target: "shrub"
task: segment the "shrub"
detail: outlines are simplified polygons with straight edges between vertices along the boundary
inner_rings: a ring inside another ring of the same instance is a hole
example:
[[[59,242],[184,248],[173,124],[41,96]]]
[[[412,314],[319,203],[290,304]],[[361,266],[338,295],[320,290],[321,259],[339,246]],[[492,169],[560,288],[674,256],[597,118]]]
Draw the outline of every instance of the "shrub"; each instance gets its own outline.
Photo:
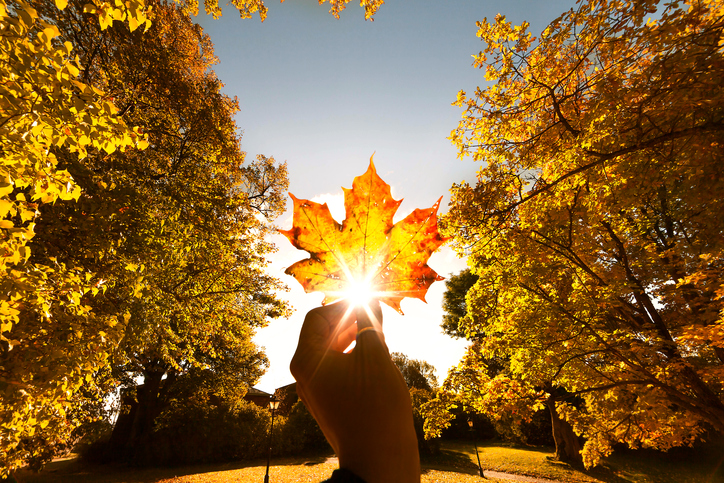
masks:
[[[318,454],[327,453],[332,450],[324,435],[313,417],[309,412],[302,401],[298,400],[293,406],[284,426],[280,425],[280,443],[279,448],[280,453],[293,455],[302,454]]]

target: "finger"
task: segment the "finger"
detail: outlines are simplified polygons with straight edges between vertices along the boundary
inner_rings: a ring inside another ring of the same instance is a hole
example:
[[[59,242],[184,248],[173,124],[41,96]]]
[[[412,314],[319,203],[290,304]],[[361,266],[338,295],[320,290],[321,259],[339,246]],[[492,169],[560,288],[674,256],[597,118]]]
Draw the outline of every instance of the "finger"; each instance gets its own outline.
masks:
[[[384,341],[384,336],[382,330],[382,313],[379,301],[373,300],[367,305],[361,307],[357,307],[356,311],[357,325],[357,343],[356,347],[377,347],[382,348],[387,352],[387,347]]]
[[[376,330],[382,331],[382,313],[380,303],[378,299],[372,299],[369,303],[364,305],[355,307],[356,318],[357,322],[358,332],[359,332],[367,328],[372,328]]]
[[[336,343],[331,349],[341,352],[345,351],[356,339],[357,332],[357,328],[356,323],[353,322],[347,326],[348,327],[340,332],[337,338]],[[349,320],[352,320],[351,316]]]
[[[327,350],[342,352],[355,340],[356,332],[356,320],[355,313],[352,306],[346,303],[340,306],[340,310],[329,313],[330,333],[330,338],[327,346]]]
[[[300,333],[299,343],[299,347],[313,348],[313,349],[325,351],[336,346],[336,342],[340,334],[346,331],[350,326],[354,324],[354,317],[350,306],[346,301],[336,303],[316,308],[309,312],[306,317]]]
[[[340,352],[350,344],[340,348],[344,335],[340,339],[340,334],[346,334],[349,330],[354,329],[354,313],[348,303],[337,303],[314,309],[307,314],[301,330],[298,345],[290,365],[290,370],[297,381],[309,378],[316,372],[323,358],[331,353]]]

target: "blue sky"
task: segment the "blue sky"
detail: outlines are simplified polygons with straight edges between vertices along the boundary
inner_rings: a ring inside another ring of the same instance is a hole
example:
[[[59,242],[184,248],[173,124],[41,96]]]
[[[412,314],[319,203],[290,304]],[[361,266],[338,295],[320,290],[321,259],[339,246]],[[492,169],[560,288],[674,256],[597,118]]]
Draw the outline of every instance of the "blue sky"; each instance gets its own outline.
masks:
[[[483,83],[483,71],[472,68],[472,56],[484,47],[476,35],[475,22],[501,13],[516,25],[527,19],[535,36],[549,23],[576,3],[572,0],[533,1],[443,0],[388,0],[379,10],[373,22],[365,21],[363,11],[353,0],[338,20],[328,13],[328,5],[319,6],[316,0],[287,0],[282,4],[270,1],[268,19],[262,24],[257,17],[241,21],[233,7],[225,7],[223,17],[215,20],[201,13],[196,19],[212,39],[219,62],[214,69],[225,86],[225,94],[238,97],[241,109],[236,121],[242,132],[242,147],[251,158],[260,153],[288,163],[290,190],[296,197],[329,202],[334,216],[341,222],[344,216],[341,186],[351,187],[353,178],[364,173],[373,152],[378,173],[392,188],[393,198],[405,198],[398,213],[400,218],[416,208],[428,208],[442,195],[441,212],[446,212],[451,184],[464,180],[473,181],[478,166],[469,159],[459,160],[447,137],[460,119],[461,109],[450,106],[460,89],[470,92]],[[404,317],[386,309],[384,316],[388,346],[413,358],[426,360],[436,366],[440,381],[461,356],[466,344],[443,335],[439,327],[444,281],[432,285],[425,304],[415,300],[403,301]],[[308,255],[293,248],[283,236],[273,237],[279,247],[269,271],[284,280],[291,290],[282,294],[297,310],[289,320],[274,321],[257,335],[256,341],[265,348],[272,365],[257,387],[268,391],[294,381],[287,370],[305,313],[321,303],[322,294],[305,294],[295,280],[283,274],[284,267]],[[447,248],[432,257],[428,265],[444,276],[459,272],[466,264]],[[291,228],[291,202],[286,213],[276,221],[281,228]]]

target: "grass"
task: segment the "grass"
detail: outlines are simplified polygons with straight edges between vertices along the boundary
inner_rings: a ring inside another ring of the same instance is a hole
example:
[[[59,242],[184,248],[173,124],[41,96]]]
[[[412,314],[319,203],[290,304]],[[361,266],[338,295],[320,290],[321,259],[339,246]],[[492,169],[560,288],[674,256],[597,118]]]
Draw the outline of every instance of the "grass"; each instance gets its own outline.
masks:
[[[724,483],[724,449],[718,448],[697,452],[690,450],[675,451],[665,454],[649,451],[621,452],[606,459],[599,467],[586,471],[554,460],[554,449],[545,447],[515,447],[504,444],[486,443],[478,448],[482,467],[487,470],[576,483]],[[477,462],[473,443],[465,441],[447,441],[442,443],[440,456],[427,464],[433,467],[443,467],[447,464],[452,468],[464,468],[476,470]]]
[[[583,471],[552,460],[553,449],[540,447],[513,447],[502,444],[486,443],[479,447],[481,464],[485,470],[550,479],[568,483],[724,483],[724,452],[721,448],[703,452],[681,451],[664,455],[651,452],[626,452],[609,457],[602,466],[590,471]],[[169,468],[134,468],[123,466],[86,466],[72,459],[50,463],[41,473],[20,472],[17,476],[18,483],[47,483],[68,482],[91,483],[199,483],[262,482],[266,469],[266,461],[257,461]],[[480,483],[474,446],[469,441],[447,441],[442,443],[441,451],[436,457],[423,459],[422,483]],[[270,472],[270,481],[288,483],[319,483],[329,476],[337,466],[337,462],[326,457],[311,458],[278,458],[273,460]],[[487,482],[505,482],[510,480],[488,478]]]
[[[262,482],[266,471],[265,461],[256,461],[243,463],[170,468],[132,468],[120,466],[85,466],[74,460],[52,462],[41,473],[22,472],[16,476],[18,483],[59,483],[63,482],[96,483],[195,483]],[[321,458],[309,460],[297,458],[274,459],[270,471],[270,481],[276,483],[318,483],[329,477],[337,466],[337,462]],[[428,468],[422,476],[422,483],[479,483],[480,479],[477,473],[469,474]],[[503,483],[507,480],[490,479],[486,482]]]

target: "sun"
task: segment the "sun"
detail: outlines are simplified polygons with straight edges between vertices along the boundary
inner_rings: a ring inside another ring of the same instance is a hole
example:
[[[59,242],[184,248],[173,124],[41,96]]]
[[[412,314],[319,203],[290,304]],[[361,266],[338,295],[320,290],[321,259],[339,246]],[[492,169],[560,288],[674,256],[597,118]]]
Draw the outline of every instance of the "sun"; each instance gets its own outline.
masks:
[[[348,287],[344,292],[344,297],[348,300],[355,306],[363,307],[368,305],[369,303],[377,294],[374,290],[371,283],[367,281],[350,280]]]

